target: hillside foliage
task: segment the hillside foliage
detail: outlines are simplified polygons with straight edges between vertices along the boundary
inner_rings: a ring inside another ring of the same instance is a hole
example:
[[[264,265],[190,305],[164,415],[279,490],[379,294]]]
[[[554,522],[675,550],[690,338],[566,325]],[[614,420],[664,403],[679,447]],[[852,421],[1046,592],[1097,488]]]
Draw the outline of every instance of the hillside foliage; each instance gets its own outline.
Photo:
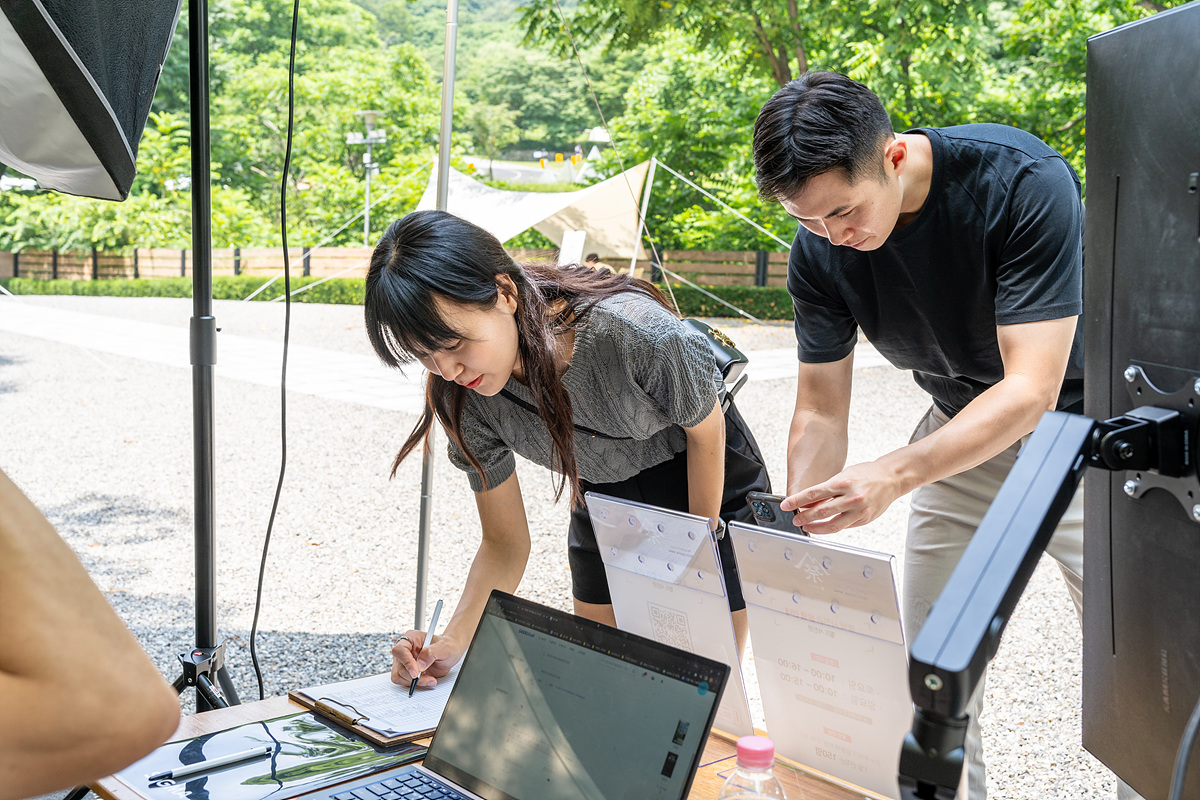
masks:
[[[756,196],[749,148],[757,110],[781,84],[809,69],[835,69],[864,82],[882,97],[897,129],[989,121],[1021,126],[1048,141],[1084,176],[1086,38],[1180,3],[1126,0],[679,0],[651,3],[635,0],[466,0],[460,4],[452,150],[456,166],[469,170],[465,158],[590,150],[585,131],[606,123],[613,138],[596,169],[601,178],[652,156],[785,241],[794,233],[794,221]],[[377,110],[388,140],[373,148],[371,240],[389,221],[413,210],[429,179],[438,142],[445,5],[433,0],[311,0],[301,5],[292,166],[285,183],[282,173],[287,131],[287,67],[292,3],[285,0],[210,0],[213,247],[280,245],[280,194],[286,185],[289,241],[306,245],[362,245],[365,182],[364,147],[347,143],[347,134],[363,131],[362,110]],[[47,192],[0,192],[0,250],[42,249],[127,251],[135,247],[189,247],[191,240],[187,14],[180,22],[139,148],[137,178],[128,201],[113,204]],[[726,250],[783,248],[668,171],[658,170],[647,221],[647,234],[659,248]],[[532,231],[513,245],[548,246]]]

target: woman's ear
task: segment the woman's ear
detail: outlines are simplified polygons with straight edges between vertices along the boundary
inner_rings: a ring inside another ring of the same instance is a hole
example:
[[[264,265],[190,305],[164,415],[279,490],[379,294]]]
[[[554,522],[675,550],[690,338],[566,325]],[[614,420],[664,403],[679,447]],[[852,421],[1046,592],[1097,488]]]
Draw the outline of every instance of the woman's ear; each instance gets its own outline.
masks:
[[[518,292],[515,283],[509,275],[504,274],[500,274],[495,277],[498,295],[498,301],[504,304],[504,305],[510,313],[515,313],[518,306]]]

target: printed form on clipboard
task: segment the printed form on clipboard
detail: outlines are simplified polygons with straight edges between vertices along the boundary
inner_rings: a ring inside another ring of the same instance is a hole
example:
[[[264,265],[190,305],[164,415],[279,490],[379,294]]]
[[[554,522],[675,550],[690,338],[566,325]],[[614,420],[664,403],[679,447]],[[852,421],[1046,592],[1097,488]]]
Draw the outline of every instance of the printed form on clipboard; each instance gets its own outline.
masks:
[[[437,726],[453,687],[458,670],[456,666],[448,675],[441,677],[434,688],[418,688],[412,698],[408,696],[408,685],[401,686],[391,682],[390,673],[382,673],[365,677],[290,691],[288,697],[318,714],[347,727],[379,746],[386,747],[429,736]]]

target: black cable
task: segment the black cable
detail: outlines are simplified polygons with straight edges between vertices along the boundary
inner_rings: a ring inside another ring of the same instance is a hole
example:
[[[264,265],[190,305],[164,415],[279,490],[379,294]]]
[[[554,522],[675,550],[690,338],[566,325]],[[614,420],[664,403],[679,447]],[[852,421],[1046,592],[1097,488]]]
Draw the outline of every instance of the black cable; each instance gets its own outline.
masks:
[[[281,228],[284,265],[284,290],[285,318],[280,388],[281,404],[280,424],[281,440],[281,457],[279,474],[264,541],[257,584],[255,606],[250,636],[249,648],[258,686],[260,700],[265,698],[263,677],[257,657],[256,644],[257,629],[261,606],[263,584],[268,551],[286,469],[286,381],[290,327],[290,266],[287,235],[286,198],[292,151],[294,118],[294,79],[298,24],[299,0],[294,0],[288,76],[288,114],[285,158],[280,187]]]
[[[1200,725],[1200,699],[1198,699],[1186,726],[1177,752],[1172,777],[1170,800],[1182,800],[1183,791],[1187,768]]]

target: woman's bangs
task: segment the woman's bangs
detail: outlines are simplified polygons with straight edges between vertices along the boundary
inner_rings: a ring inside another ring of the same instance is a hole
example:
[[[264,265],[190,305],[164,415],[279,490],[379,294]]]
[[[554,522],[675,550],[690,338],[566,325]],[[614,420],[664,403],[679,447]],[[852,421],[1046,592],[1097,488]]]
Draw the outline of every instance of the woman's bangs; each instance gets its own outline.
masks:
[[[408,286],[401,288],[393,284],[368,301],[369,326],[368,331],[377,353],[388,364],[395,367],[413,362],[458,340],[461,335],[442,318],[431,292],[414,291]]]

